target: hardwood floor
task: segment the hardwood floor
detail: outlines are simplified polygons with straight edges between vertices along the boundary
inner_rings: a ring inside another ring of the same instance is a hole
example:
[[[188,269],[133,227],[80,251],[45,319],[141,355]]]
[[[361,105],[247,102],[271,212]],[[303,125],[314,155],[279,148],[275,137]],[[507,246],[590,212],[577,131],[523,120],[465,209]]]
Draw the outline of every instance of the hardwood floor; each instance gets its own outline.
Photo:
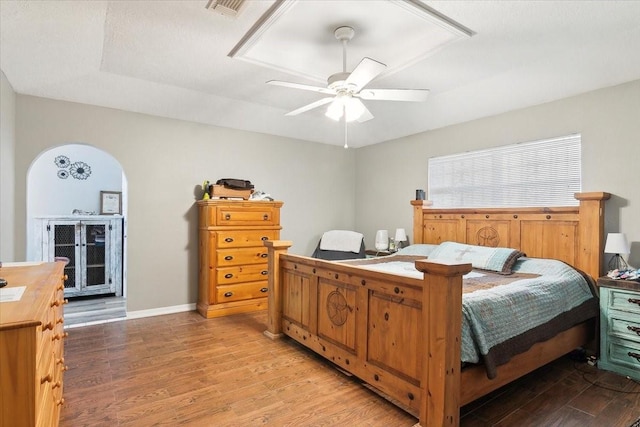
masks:
[[[126,298],[113,296],[106,296],[108,297],[82,298],[70,299],[64,310],[65,314],[65,327],[70,327],[72,328],[111,321],[126,319]]]
[[[238,315],[206,320],[194,311],[69,329],[65,345],[65,360],[69,370],[65,373],[64,392],[65,401],[61,416],[61,427],[92,426],[259,426],[413,426],[417,420],[360,384],[356,379],[344,376],[327,362],[288,339],[271,341],[262,334],[266,327],[266,313]],[[592,426],[629,427],[640,415],[640,384],[612,374],[563,358],[464,408],[461,426]]]

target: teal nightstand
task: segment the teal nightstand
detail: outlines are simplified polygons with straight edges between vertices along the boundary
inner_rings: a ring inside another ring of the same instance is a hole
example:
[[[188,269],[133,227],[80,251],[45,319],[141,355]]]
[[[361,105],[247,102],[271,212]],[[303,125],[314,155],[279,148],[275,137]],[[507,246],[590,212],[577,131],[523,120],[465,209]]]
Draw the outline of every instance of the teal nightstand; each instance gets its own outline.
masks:
[[[599,368],[640,380],[640,283],[635,281],[621,280],[616,280],[601,276],[597,281],[600,293],[600,360],[598,364]]]

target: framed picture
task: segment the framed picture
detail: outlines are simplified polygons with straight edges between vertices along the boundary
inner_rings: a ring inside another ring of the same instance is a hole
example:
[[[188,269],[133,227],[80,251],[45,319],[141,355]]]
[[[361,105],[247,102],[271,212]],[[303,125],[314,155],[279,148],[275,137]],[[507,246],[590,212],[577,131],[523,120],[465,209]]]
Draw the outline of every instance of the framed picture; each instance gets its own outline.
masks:
[[[122,193],[113,191],[100,191],[100,214],[122,214]]]

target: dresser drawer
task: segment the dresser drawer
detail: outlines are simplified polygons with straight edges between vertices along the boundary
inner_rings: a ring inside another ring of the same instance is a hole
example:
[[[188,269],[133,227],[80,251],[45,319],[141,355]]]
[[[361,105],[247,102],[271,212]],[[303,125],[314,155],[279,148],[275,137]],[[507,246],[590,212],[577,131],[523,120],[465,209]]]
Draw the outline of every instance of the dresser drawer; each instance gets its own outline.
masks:
[[[633,341],[640,343],[640,317],[634,316],[631,316],[627,313],[610,312],[610,316],[608,320],[608,330],[610,335]],[[621,317],[620,314],[624,314]],[[634,320],[630,320],[634,317]]]
[[[608,301],[608,305],[610,309],[619,310],[640,315],[640,293],[621,289],[606,289],[609,294]]]
[[[267,264],[261,264],[242,266],[226,267],[217,269],[217,285],[225,285],[244,282],[262,281],[267,280],[268,273]]]
[[[221,267],[248,264],[264,264],[268,256],[266,247],[254,247],[250,248],[245,248],[223,249],[216,251],[216,266]]]
[[[638,377],[640,370],[640,343],[617,339],[610,340],[607,349],[609,362],[613,364],[628,368],[637,373],[636,377]]]
[[[45,348],[36,370],[36,390],[36,406],[40,411],[42,413],[48,414],[52,406],[51,403],[52,399],[52,385],[55,381],[54,368],[54,364],[52,347],[50,344]]]
[[[239,230],[235,231],[217,231],[217,247],[220,249],[246,247],[251,247],[255,246],[258,247],[263,246],[263,242],[269,240],[276,240],[279,232],[278,230]]]
[[[266,297],[268,293],[268,283],[265,281],[261,282],[254,282],[241,284],[220,286],[217,287],[217,299],[218,303],[230,302],[235,301],[251,299],[262,297]]]
[[[269,206],[242,207],[228,206],[221,206],[216,208],[217,212],[216,217],[216,224],[220,226],[226,226],[239,225],[243,226],[248,225],[277,225],[277,221],[276,208]]]

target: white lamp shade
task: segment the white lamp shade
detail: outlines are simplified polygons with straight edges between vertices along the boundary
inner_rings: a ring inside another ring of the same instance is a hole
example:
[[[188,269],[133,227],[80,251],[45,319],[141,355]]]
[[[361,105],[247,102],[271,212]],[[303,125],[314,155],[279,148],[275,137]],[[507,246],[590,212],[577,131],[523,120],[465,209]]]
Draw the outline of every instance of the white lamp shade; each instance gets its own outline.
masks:
[[[329,105],[326,111],[325,115],[333,120],[338,121],[346,114],[346,121],[349,122],[355,121],[361,117],[365,111],[365,105],[358,99],[353,98],[351,95],[344,95],[338,94],[334,100]]]
[[[388,231],[386,230],[378,230],[376,233],[375,242],[375,246],[376,250],[381,251],[387,250],[389,245],[389,240]]]
[[[403,242],[407,240],[407,237],[406,232],[404,228],[397,228],[395,232],[395,241],[398,242]]]
[[[626,237],[624,233],[608,233],[606,241],[605,248],[604,252],[612,254],[630,254],[630,247],[627,241]]]

